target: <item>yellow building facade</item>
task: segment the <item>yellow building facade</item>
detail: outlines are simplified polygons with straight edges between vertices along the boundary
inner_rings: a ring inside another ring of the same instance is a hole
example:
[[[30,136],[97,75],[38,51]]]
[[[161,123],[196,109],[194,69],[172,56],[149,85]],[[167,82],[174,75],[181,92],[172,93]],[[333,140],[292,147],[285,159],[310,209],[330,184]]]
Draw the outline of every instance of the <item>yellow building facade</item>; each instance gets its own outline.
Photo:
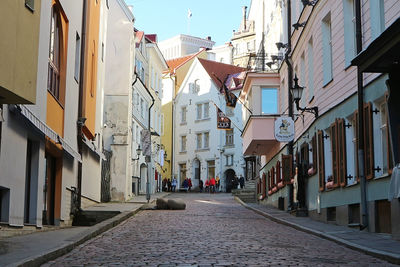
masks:
[[[35,104],[36,98],[37,65],[38,61],[39,32],[41,0],[28,1],[2,0],[0,3],[0,98],[0,104]]]

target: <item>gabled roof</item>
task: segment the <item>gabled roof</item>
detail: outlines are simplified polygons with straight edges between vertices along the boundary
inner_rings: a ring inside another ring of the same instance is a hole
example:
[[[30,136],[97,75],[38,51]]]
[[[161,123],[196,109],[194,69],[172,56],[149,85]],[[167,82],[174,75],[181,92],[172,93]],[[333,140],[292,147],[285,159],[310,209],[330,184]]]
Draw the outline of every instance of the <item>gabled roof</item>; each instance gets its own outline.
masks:
[[[198,55],[206,49],[201,49],[199,52],[185,56],[177,58],[172,59],[167,61],[167,64],[170,70],[170,73],[173,73],[177,69],[190,60]]]
[[[141,42],[144,35],[144,32],[142,31],[137,31],[136,34],[136,48],[138,48]]]
[[[150,42],[154,43],[157,43],[157,34],[145,34],[146,40],[147,38]]]
[[[227,79],[229,75],[238,73],[243,72],[247,69],[240,67],[228,64],[221,63],[214,61],[198,58],[199,61],[207,72],[216,85],[220,88],[222,87],[222,83],[220,82],[225,82]]]

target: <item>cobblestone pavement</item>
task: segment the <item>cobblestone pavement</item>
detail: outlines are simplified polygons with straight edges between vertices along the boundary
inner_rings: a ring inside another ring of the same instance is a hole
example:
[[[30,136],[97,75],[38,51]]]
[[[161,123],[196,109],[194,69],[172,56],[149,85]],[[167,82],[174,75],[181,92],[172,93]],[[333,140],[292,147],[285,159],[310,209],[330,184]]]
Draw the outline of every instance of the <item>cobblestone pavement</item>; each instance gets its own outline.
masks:
[[[176,194],[169,197],[182,197],[188,206],[185,211],[142,211],[116,227],[78,247],[68,254],[44,265],[45,266],[218,266],[275,266],[279,265],[288,266],[393,266],[381,260],[344,247],[337,244],[271,221],[243,207],[234,201],[232,196],[227,194]]]

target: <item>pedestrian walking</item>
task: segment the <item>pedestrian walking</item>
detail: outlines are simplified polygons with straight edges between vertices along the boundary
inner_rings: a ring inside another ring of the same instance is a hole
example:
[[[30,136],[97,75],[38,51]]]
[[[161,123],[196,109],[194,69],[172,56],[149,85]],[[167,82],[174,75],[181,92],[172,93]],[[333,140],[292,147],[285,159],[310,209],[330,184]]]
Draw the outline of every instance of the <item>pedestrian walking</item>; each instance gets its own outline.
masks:
[[[220,179],[218,175],[216,178],[216,191],[219,192],[220,192]]]
[[[172,188],[172,192],[175,192],[177,184],[177,179],[174,177],[171,183]]]
[[[209,179],[207,179],[205,183],[205,192],[209,192]]]
[[[171,179],[168,179],[167,184],[167,188],[168,186],[167,191],[170,192],[172,191],[172,186]]]
[[[215,193],[215,189],[216,181],[214,177],[211,177],[210,182],[210,193]]]
[[[188,180],[188,190],[191,191],[192,183],[192,181],[190,177]]]
[[[201,194],[203,191],[203,182],[200,178],[199,183],[199,188]]]
[[[165,191],[163,192],[167,191],[168,187],[167,189],[167,185],[168,181],[167,178],[164,178],[162,181],[162,191]]]
[[[188,180],[186,177],[182,184],[183,188],[187,190],[188,190]]]
[[[243,189],[245,185],[245,183],[244,178],[241,174],[239,179],[240,189]]]

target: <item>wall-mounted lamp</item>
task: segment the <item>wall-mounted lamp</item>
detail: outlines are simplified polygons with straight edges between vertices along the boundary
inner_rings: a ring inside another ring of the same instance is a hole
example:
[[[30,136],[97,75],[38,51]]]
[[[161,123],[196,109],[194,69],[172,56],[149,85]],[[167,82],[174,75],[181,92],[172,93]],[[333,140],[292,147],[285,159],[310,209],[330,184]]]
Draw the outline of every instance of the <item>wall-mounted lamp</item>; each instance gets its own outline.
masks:
[[[285,44],[281,42],[277,42],[276,45],[278,49],[287,48],[288,48],[288,44]]]
[[[272,65],[275,65],[277,63],[272,61],[271,62],[267,62],[266,65],[271,69],[272,69]]]
[[[313,6],[319,1],[317,0],[311,0],[313,1],[309,0],[301,0],[304,6]]]
[[[298,23],[298,22],[292,25],[295,29],[296,30],[298,30],[299,27],[304,27],[306,24],[306,22]]]
[[[273,61],[279,60],[283,60],[283,56],[279,55],[272,55],[270,56]]]
[[[134,161],[139,160],[140,156],[141,152],[142,154],[142,150],[139,144],[137,150],[136,148],[137,158],[136,159],[132,159],[132,161]]]
[[[301,98],[304,87],[300,86],[299,87],[297,75],[295,73],[294,84],[295,85],[291,88],[291,92],[293,97],[293,99],[296,104],[297,111],[298,110],[305,112],[313,113],[317,119],[318,115],[318,107],[302,108],[299,106],[299,102]]]

